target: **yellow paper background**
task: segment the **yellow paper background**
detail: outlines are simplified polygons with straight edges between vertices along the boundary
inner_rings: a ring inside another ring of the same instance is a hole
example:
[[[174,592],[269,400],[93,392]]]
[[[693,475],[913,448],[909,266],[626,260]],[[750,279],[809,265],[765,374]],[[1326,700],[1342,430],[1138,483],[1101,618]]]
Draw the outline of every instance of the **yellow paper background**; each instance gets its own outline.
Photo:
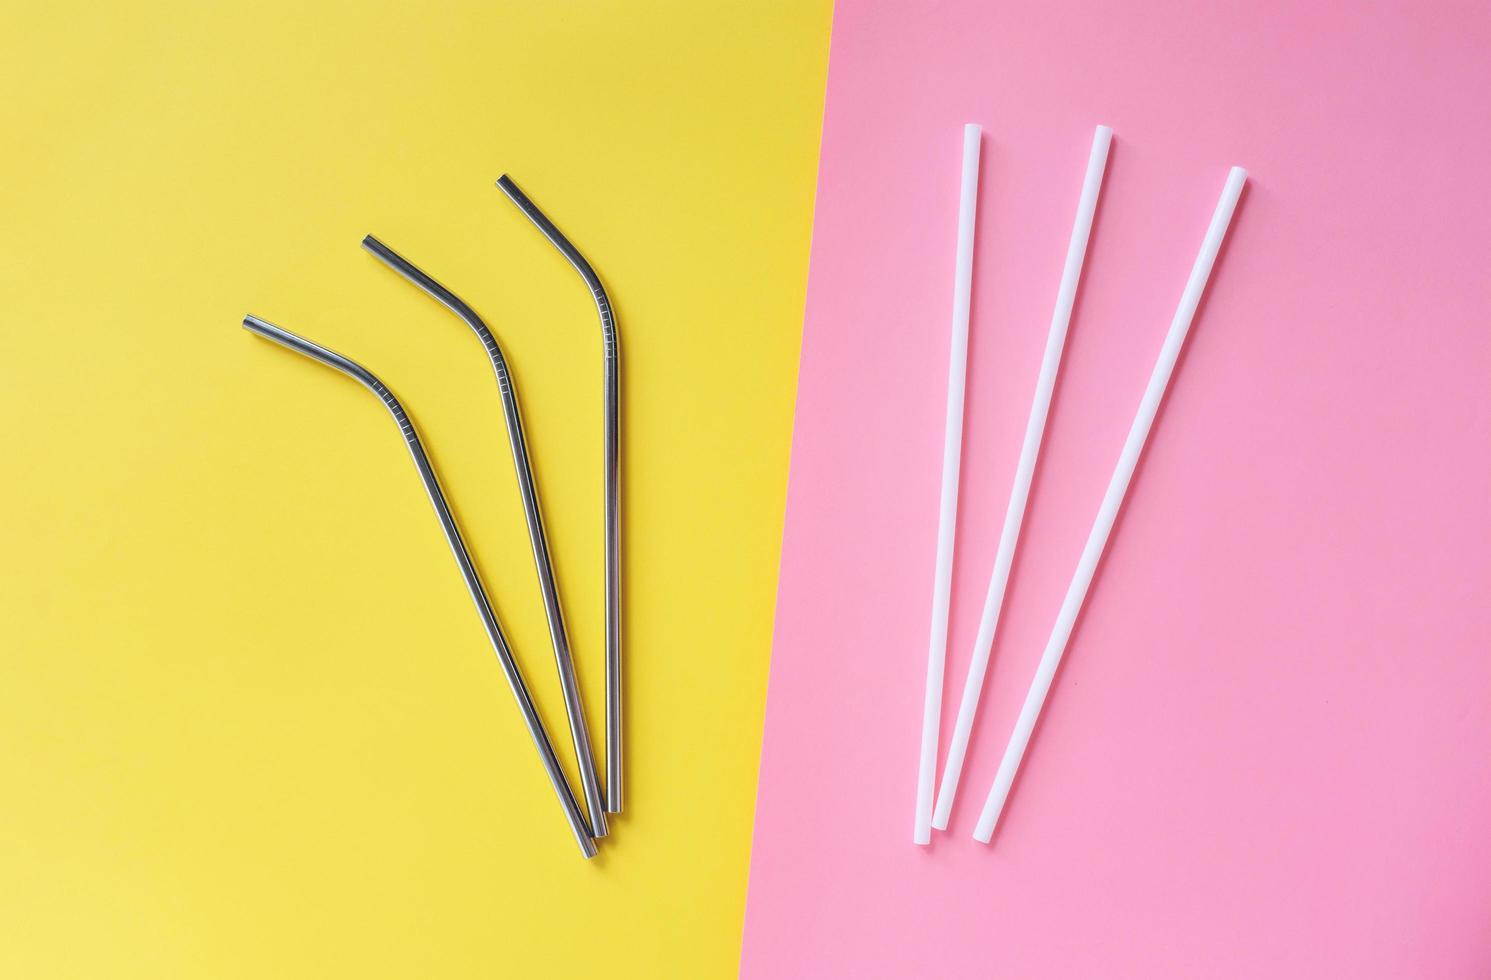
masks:
[[[828,3],[588,2],[568,3],[298,3],[8,4],[0,34],[0,407],[7,453],[0,485],[0,977],[714,976],[734,973],[743,907],[829,30]],[[570,754],[491,367],[469,330],[357,247],[371,231],[463,295],[492,325],[515,367],[594,733],[601,739],[600,333],[579,279],[491,185],[505,169],[590,256],[613,291],[624,347],[628,809],[594,863],[579,859],[393,422],[354,382],[247,334],[238,323],[250,311],[364,362],[404,398],[423,434],[553,735]]]

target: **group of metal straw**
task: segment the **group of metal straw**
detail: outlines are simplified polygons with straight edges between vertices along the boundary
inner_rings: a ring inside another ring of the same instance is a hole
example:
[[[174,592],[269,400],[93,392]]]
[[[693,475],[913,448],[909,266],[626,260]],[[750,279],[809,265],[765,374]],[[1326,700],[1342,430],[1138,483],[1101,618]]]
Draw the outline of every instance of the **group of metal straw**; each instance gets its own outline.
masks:
[[[606,783],[602,790],[565,626],[529,453],[523,429],[516,386],[505,355],[487,324],[458,296],[379,240],[369,235],[361,243],[366,250],[463,320],[480,337],[495,373],[581,783],[583,810],[569,784],[439,483],[435,470],[404,407],[379,377],[352,360],[250,314],[242,325],[259,335],[338,370],[360,382],[383,402],[398,424],[428,496],[576,841],[587,859],[597,853],[596,840],[607,835],[607,816],[622,810],[622,716],[620,586],[619,347],[615,319],[606,292],[591,265],[548,218],[506,175],[496,185],[577,271],[590,290],[600,317],[604,350],[604,518]]]
[[[938,750],[961,449],[974,230],[981,131],[977,125],[965,126],[938,537],[913,839],[918,844],[930,844],[932,829],[946,830],[961,775],[1024,514],[1112,140],[1112,130],[1100,125],[1095,133],[1032,404],[972,656],[934,810],[934,779]],[[1248,176],[1241,167],[1231,168],[1151,376],[980,815],[973,836],[984,844],[990,841],[1122,503]]]

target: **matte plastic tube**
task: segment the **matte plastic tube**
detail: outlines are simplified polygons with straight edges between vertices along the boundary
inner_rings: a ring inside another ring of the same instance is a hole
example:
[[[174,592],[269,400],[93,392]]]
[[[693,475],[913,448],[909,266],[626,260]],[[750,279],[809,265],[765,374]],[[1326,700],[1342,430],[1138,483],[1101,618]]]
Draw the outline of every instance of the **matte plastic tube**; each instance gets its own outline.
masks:
[[[1246,171],[1237,166],[1231,169],[1134,420],[1031,685],[973,835],[976,840],[987,843],[992,836],[1098,564],[1158,410],[1246,180]]]
[[[1035,469],[1100,192],[1112,137],[1111,128],[1099,125],[1093,139],[1048,335],[983,610],[952,738],[945,763],[932,824],[939,831],[947,828],[984,682]]]
[[[967,123],[964,132],[944,445],[941,479],[937,553],[933,587],[930,633],[915,812],[914,841],[918,844],[930,844],[932,810],[946,648],[963,425],[967,351],[981,127]]]

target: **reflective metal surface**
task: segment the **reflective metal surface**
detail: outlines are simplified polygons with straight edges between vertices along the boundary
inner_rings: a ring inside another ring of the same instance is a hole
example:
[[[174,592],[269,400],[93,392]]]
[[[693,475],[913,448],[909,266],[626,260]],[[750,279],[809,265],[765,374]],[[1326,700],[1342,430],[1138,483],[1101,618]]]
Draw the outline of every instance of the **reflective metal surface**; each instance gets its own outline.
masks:
[[[243,323],[246,328],[283,346],[336,369],[360,382],[379,398],[397,422],[489,638],[572,831],[586,858],[596,855],[597,849],[584,816],[566,780],[550,740],[536,709],[439,485],[435,471],[404,408],[382,381],[356,362],[253,316],[246,316]]]
[[[362,247],[454,313],[475,332],[483,344],[495,370],[523,506],[583,790],[593,835],[600,838],[608,834],[605,810],[588,729],[542,519],[541,508],[524,435],[514,381],[500,347],[484,321],[455,294],[372,235],[364,237]]]
[[[619,337],[611,305],[600,279],[587,260],[506,174],[497,180],[497,187],[512,201],[576,270],[589,289],[599,314],[604,348],[604,470],[606,679],[607,791],[606,807],[609,812],[620,813],[623,803],[623,743],[620,572],[620,503],[619,466],[620,393]]]

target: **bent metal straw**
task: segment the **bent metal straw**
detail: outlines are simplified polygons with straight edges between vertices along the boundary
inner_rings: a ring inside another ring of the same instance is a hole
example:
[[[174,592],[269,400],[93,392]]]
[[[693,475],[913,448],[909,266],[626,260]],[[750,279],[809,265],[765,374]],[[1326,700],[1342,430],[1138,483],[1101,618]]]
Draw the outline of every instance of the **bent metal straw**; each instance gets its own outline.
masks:
[[[566,710],[591,827],[595,837],[607,836],[607,822],[580,692],[566,630],[520,414],[515,385],[499,345],[484,321],[451,291],[370,234],[361,241],[364,248],[410,282],[453,312],[477,334],[486,349],[496,375],[511,449]]]
[[[254,333],[333,368],[357,380],[378,397],[397,422],[456,561],[552,785],[584,857],[592,857],[598,852],[588,825],[564,775],[549,738],[533,702],[440,487],[433,465],[427,456],[411,419],[395,396],[382,381],[360,364],[249,314],[242,325]]]
[[[606,687],[606,811],[620,813],[623,805],[622,778],[623,756],[620,573],[620,482],[619,470],[620,390],[619,338],[612,308],[601,280],[587,260],[506,174],[497,180],[497,187],[513,202],[578,273],[590,291],[599,314],[604,346],[604,484]]]

